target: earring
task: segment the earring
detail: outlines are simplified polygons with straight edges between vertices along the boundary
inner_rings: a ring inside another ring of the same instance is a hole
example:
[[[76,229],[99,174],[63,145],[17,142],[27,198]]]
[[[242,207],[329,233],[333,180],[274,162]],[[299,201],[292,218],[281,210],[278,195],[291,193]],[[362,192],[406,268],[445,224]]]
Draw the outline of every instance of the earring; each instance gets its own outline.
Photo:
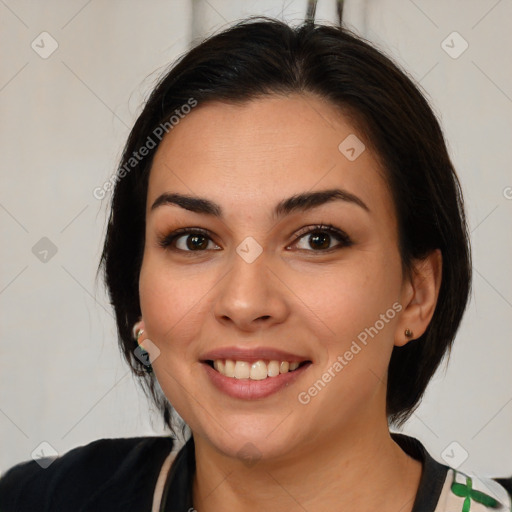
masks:
[[[141,322],[140,321],[136,323],[135,323],[132,329],[132,337],[136,340],[139,336],[140,331],[144,332],[143,331],[140,327]]]
[[[139,324],[138,323],[134,325],[133,331],[135,342],[137,346],[135,350],[135,355],[138,360],[143,364],[145,371],[149,374],[154,373],[150,362],[150,358],[149,354],[139,343],[139,339],[145,331],[139,328]]]
[[[413,332],[408,328],[406,328],[404,332],[404,333],[407,338],[411,338],[413,336]]]

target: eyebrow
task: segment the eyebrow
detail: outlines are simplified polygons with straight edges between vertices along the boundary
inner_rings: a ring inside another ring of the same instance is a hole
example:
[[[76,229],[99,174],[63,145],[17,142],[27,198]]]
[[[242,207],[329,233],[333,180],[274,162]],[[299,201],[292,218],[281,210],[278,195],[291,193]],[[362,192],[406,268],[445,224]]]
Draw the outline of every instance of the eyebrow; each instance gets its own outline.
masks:
[[[272,215],[276,218],[280,218],[297,211],[307,211],[336,200],[347,202],[358,206],[367,212],[371,212],[368,206],[357,196],[345,190],[339,189],[330,189],[325,191],[308,192],[297,194],[281,201],[276,206]],[[154,202],[151,207],[151,212],[162,205],[176,205],[182,208],[196,213],[222,217],[222,207],[209,199],[175,193],[162,193]]]

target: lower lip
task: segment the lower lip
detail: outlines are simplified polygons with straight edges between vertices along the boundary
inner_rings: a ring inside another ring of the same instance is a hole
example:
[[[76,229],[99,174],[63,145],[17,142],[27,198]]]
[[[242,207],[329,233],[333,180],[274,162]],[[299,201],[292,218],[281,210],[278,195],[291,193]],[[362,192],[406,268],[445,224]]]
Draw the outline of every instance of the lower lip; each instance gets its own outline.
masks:
[[[202,363],[211,382],[222,392],[232,397],[247,400],[252,400],[261,399],[269,396],[290,385],[305,372],[312,363],[308,362],[295,370],[294,371],[281,374],[275,377],[268,377],[262,380],[240,379],[226,377],[214,369],[207,363]]]

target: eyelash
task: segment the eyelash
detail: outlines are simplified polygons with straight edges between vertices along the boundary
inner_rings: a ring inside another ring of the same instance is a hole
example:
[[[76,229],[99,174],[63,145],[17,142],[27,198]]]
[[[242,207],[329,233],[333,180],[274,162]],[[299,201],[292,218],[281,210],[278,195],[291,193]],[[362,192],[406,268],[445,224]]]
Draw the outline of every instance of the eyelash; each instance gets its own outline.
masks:
[[[339,245],[327,249],[315,250],[304,250],[308,252],[326,253],[346,247],[350,247],[353,243],[349,236],[343,231],[330,224],[317,224],[319,225],[310,226],[306,228],[297,235],[291,245],[295,244],[302,238],[315,233],[327,233],[338,241]],[[199,235],[204,236],[211,240],[210,232],[201,228],[181,228],[173,232],[160,238],[157,243],[162,249],[177,251],[183,253],[205,252],[209,249],[195,251],[179,249],[171,245],[178,239],[185,235]]]

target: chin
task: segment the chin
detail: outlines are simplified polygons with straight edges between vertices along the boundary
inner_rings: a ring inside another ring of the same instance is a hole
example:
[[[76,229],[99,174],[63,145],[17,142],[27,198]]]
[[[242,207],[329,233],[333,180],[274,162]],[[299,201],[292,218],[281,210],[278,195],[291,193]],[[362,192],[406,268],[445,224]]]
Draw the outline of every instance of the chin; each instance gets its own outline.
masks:
[[[300,441],[300,437],[297,432],[288,432],[278,425],[281,420],[273,422],[273,426],[269,427],[268,420],[261,424],[254,423],[254,416],[243,421],[239,421],[228,429],[224,430],[220,427],[213,432],[204,431],[199,435],[204,438],[219,452],[228,457],[246,461],[248,465],[260,459],[268,460],[283,457],[293,450]]]

